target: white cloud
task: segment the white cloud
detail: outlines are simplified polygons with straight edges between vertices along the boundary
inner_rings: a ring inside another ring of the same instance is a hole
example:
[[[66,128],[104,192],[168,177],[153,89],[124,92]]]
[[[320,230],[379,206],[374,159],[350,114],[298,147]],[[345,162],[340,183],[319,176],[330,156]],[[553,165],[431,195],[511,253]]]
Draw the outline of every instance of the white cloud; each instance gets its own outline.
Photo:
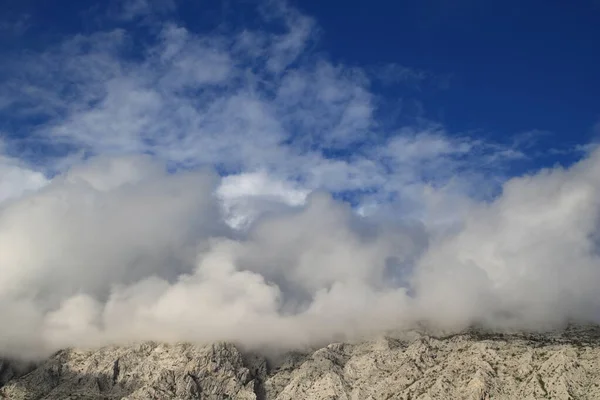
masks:
[[[432,224],[413,225],[358,217],[347,204],[339,203],[325,193],[313,193],[303,202],[304,193],[259,175],[229,177],[219,186],[219,194],[234,200],[246,192],[270,212],[241,231],[231,231],[224,225],[213,175],[202,171],[165,174],[162,166],[147,158],[98,159],[60,176],[42,190],[5,206],[0,213],[0,268],[1,318],[9,322],[19,310],[19,321],[0,337],[1,352],[48,351],[67,345],[97,345],[108,341],[153,340],[233,340],[248,346],[294,347],[324,342],[341,334],[352,337],[423,322],[446,328],[463,328],[475,322],[495,327],[547,328],[572,320],[598,320],[599,243],[600,233],[600,154],[596,152],[568,170],[557,168],[506,182],[503,194],[493,202],[472,205],[465,219],[451,231],[439,230]]]
[[[47,182],[47,180],[42,173],[18,166],[11,160],[1,157],[0,158],[0,203],[1,203],[7,200],[16,198],[29,191],[34,191],[44,186]]]
[[[216,192],[221,201],[227,223],[234,228],[239,229],[246,228],[259,217],[269,212],[282,210],[287,207],[300,206],[304,203],[309,192],[305,189],[298,187],[289,182],[273,180],[264,172],[256,172],[229,176],[225,177]]]
[[[41,172],[30,169],[22,162],[15,158],[4,155],[4,144],[0,137],[0,205],[7,200],[15,199],[28,192],[34,191],[42,187],[49,182]]]
[[[600,158],[597,150],[587,159],[567,170],[559,168],[540,172],[536,175],[512,179],[504,185],[504,194],[490,205],[483,204],[471,210],[460,233],[432,248],[422,261],[422,268],[417,280],[422,296],[428,299],[426,306],[431,313],[446,313],[452,319],[460,312],[465,319],[478,319],[495,323],[536,326],[561,322],[568,318],[588,318],[597,321],[599,308],[597,283],[600,278],[598,251],[600,184],[599,179]],[[463,311],[443,299],[461,296],[465,304]]]
[[[379,100],[371,90],[368,73],[361,69],[333,63],[324,56],[311,53],[307,48],[318,32],[315,22],[282,3],[275,2],[263,13],[270,19],[281,23],[285,30],[278,33],[244,30],[228,34],[218,33],[198,34],[173,22],[155,23],[157,34],[136,58],[125,57],[131,46],[141,46],[133,31],[115,30],[72,38],[42,54],[35,54],[15,60],[10,64],[22,71],[6,83],[7,109],[23,115],[22,124],[31,116],[50,118],[47,123],[34,127],[36,140],[53,145],[59,144],[95,154],[120,154],[147,153],[180,165],[216,165],[227,173],[263,171],[277,181],[302,182],[304,190],[359,191],[364,196],[376,196],[375,203],[409,189],[411,198],[434,180],[437,186],[460,178],[455,172],[481,174],[483,164],[492,163],[488,171],[511,157],[506,149],[467,139],[451,139],[436,125],[394,130],[380,124],[374,115]],[[77,157],[70,157],[69,163],[77,162]],[[69,165],[63,161],[59,169]]]
[[[38,354],[64,346],[136,340],[235,340],[247,345],[293,347],[327,341],[340,334],[359,335],[424,320],[435,325],[461,327],[477,322],[493,325],[538,327],[572,318],[598,319],[598,216],[600,155],[593,149],[585,160],[567,170],[557,168],[508,181],[494,202],[487,193],[502,183],[504,163],[523,156],[518,149],[449,134],[436,123],[390,128],[377,119],[379,101],[366,70],[336,63],[307,49],[319,32],[313,20],[282,4],[277,2],[262,15],[286,28],[276,33],[258,30],[201,34],[172,22],[150,22],[157,33],[143,46],[133,31],[113,30],[72,37],[43,52],[16,57],[3,66],[12,76],[2,86],[1,112],[19,128],[3,139],[12,150],[24,149],[19,158],[0,157],[0,317],[9,327],[0,334],[0,353]],[[147,2],[130,2],[132,16],[148,12]],[[333,199],[346,195],[357,207]],[[216,167],[222,177],[201,168]]]
[[[148,158],[135,158],[98,159],[69,171],[38,192],[4,207],[0,214],[0,291],[3,304],[8,306],[1,317],[11,318],[12,306],[30,309],[31,320],[23,325],[40,327],[33,336],[22,340],[21,346],[48,350],[71,343],[86,344],[135,338],[214,340],[220,338],[241,339],[235,332],[243,328],[249,345],[266,345],[271,340],[281,340],[281,346],[324,339],[332,332],[328,330],[308,335],[297,330],[309,320],[308,329],[315,329],[327,317],[317,304],[328,301],[328,287],[351,285],[370,291],[384,284],[379,275],[385,266],[385,257],[410,249],[412,239],[404,234],[384,234],[364,228],[348,207],[337,204],[325,194],[313,195],[307,206],[281,209],[251,228],[245,239],[233,234],[223,225],[211,175],[201,171],[169,175]],[[269,195],[299,203],[301,194],[290,192],[286,186],[262,182],[260,177],[245,177],[257,195]],[[0,343],[8,343],[1,351],[23,351],[8,333]],[[272,334],[265,334],[263,323],[269,323],[273,329]],[[228,182],[220,187],[227,193]],[[305,317],[303,312],[308,306],[311,310]],[[314,304],[312,295],[321,299]]]

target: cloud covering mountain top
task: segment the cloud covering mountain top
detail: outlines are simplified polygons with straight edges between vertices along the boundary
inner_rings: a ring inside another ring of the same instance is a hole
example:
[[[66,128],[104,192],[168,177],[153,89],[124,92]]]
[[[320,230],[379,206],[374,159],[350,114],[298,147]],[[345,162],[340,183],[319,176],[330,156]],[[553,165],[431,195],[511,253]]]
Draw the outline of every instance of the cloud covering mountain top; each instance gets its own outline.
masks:
[[[0,163],[0,354],[36,356],[62,347],[148,340],[209,342],[229,339],[251,347],[294,348],[426,323],[448,329],[460,329],[475,323],[497,328],[546,329],[571,321],[598,321],[600,152],[592,149],[569,168],[555,167],[508,179],[505,165],[527,156],[518,148],[450,134],[432,121],[408,126],[389,126],[379,117],[378,98],[367,70],[335,63],[309,49],[318,29],[314,21],[285,4],[275,2],[262,15],[283,25],[283,31],[193,32],[175,21],[144,20],[151,28],[149,45],[136,36],[136,32],[122,27],[69,37],[43,51],[19,54],[2,66],[11,78],[2,83],[1,112],[10,116],[14,129],[4,135]],[[131,3],[126,21],[148,14],[139,2]]]

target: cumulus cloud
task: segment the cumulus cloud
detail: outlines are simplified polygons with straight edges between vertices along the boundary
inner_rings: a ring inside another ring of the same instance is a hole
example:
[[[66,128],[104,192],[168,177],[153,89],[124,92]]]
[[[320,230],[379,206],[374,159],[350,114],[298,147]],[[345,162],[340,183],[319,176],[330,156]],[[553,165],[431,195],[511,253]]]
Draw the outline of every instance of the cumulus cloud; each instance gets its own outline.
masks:
[[[535,175],[512,179],[505,184],[502,196],[492,203],[481,205],[470,211],[463,228],[458,234],[431,247],[421,262],[421,268],[415,280],[423,297],[428,299],[428,307],[436,314],[445,310],[451,319],[458,315],[465,323],[475,318],[485,322],[533,327],[545,324],[550,325],[563,322],[568,318],[597,320],[599,308],[597,286],[599,276],[598,230],[600,153],[596,150],[589,157],[567,170],[560,168],[542,171]],[[464,308],[441,300],[445,298],[462,299]]]
[[[265,345],[274,341],[284,346],[323,340],[333,332],[357,329],[355,310],[346,306],[339,316],[345,326],[334,324],[329,330],[321,327],[331,316],[337,304],[344,305],[344,296],[360,289],[370,302],[377,301],[376,291],[387,286],[383,274],[388,257],[403,257],[414,252],[415,240],[406,232],[366,225],[356,217],[348,206],[337,203],[326,193],[312,194],[306,205],[276,212],[258,222],[242,238],[225,225],[214,189],[215,177],[206,171],[166,174],[162,167],[143,157],[99,159],[70,170],[36,193],[3,207],[0,214],[0,247],[2,318],[12,319],[17,309],[23,325],[34,328],[27,337],[3,332],[3,350],[48,349],[75,344],[96,344],[104,341],[141,339],[240,340],[250,345]],[[245,331],[245,340],[237,334],[241,328]],[[13,343],[17,338],[23,348]]]
[[[227,227],[216,186],[219,180],[207,170],[167,174],[163,166],[145,157],[99,159],[70,170],[37,192],[3,206],[0,214],[1,320],[10,321],[0,340],[2,352],[47,351],[66,346],[151,339],[201,341],[232,340],[248,346],[290,348],[326,342],[339,337],[353,338],[388,329],[403,329],[423,321],[437,327],[458,329],[479,323],[490,327],[539,329],[559,326],[569,320],[590,321],[598,319],[599,252],[600,153],[596,153],[569,169],[554,169],[507,181],[503,194],[491,203],[472,206],[460,229],[435,236],[427,224],[384,223],[357,215],[349,205],[335,200],[327,193],[314,192],[299,206],[288,200],[285,208],[267,208],[271,211],[242,231]]]
[[[272,179],[267,172],[261,171],[252,173],[243,173],[224,177],[216,192],[218,197],[221,201],[224,217],[228,225],[237,229],[244,229],[260,216],[268,212],[303,205],[310,191],[296,183]]]
[[[510,179],[503,174],[506,163],[526,156],[517,148],[451,134],[433,121],[411,126],[387,126],[376,117],[381,100],[372,88],[368,70],[336,63],[309,50],[319,31],[313,20],[282,3],[272,2],[259,15],[281,26],[279,31],[241,29],[236,31],[201,33],[173,21],[146,20],[153,28],[143,42],[130,30],[118,27],[69,38],[42,52],[16,55],[4,64],[0,112],[11,122],[0,161],[0,300],[0,354],[35,356],[64,347],[147,340],[232,340],[251,347],[292,348],[410,327],[423,322],[436,327],[458,329],[474,324],[505,328],[547,328],[572,320],[599,320],[598,269],[600,153],[594,149],[572,168],[553,168]],[[153,11],[152,2],[133,1],[128,22]]]

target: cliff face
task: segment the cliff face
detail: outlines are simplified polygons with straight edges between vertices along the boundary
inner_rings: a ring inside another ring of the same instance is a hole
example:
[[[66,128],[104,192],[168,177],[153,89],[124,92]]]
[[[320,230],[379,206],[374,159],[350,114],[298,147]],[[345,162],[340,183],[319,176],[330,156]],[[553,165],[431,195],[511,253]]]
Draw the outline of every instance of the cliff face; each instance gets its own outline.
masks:
[[[15,399],[225,399],[251,400],[354,399],[600,399],[600,335],[595,328],[551,335],[491,335],[470,333],[441,338],[417,334],[356,344],[333,344],[310,353],[290,353],[274,361],[255,355],[242,354],[233,344],[221,343],[205,346],[146,343],[133,346],[107,347],[95,350],[63,350],[37,366],[26,368],[5,362],[0,364],[0,398]]]

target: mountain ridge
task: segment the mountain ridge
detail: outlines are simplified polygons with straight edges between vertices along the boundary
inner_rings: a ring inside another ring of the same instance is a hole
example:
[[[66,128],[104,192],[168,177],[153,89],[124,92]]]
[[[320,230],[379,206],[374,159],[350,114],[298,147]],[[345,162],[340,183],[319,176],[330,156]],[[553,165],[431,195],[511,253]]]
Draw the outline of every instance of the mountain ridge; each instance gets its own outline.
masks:
[[[412,400],[453,399],[600,399],[600,326],[586,326],[545,333],[523,332],[496,332],[474,329],[464,332],[436,335],[416,331],[400,332],[367,341],[350,343],[335,343],[316,349],[276,354],[249,352],[231,343],[221,342],[204,345],[147,342],[123,346],[112,345],[94,349],[65,349],[36,364],[0,361],[0,399],[111,399],[135,400],[142,399],[264,400],[321,399],[371,400],[396,399]]]

